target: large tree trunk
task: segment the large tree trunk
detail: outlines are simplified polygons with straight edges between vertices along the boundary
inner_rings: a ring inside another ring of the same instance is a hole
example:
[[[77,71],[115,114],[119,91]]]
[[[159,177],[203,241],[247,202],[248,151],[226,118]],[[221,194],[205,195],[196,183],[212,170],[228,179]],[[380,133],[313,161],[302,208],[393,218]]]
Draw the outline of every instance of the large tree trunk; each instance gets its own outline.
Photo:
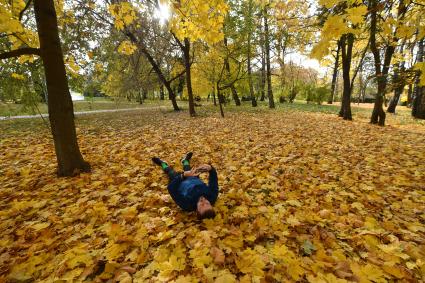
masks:
[[[352,53],[354,42],[354,35],[350,33],[351,34],[346,34],[342,36],[340,42],[341,42],[343,78],[343,93],[341,105],[341,109],[339,115],[341,117],[345,120],[352,120],[351,105],[351,89],[352,87],[350,77],[351,62],[352,58]]]
[[[412,110],[412,116],[419,119],[425,119],[425,87],[421,86],[420,83],[420,74],[417,74],[413,93]],[[424,62],[424,39],[423,39],[419,41],[418,48],[417,62],[422,63],[420,62]]]
[[[192,117],[196,115],[194,104],[194,100],[193,95],[191,80],[191,74],[190,53],[190,42],[188,38],[184,38],[184,59],[186,74],[186,83],[188,95],[189,103],[189,112]]]
[[[385,117],[386,115],[383,109],[383,96],[385,95],[386,79],[381,71],[381,60],[379,51],[376,43],[377,23],[377,0],[372,0],[370,5],[371,7],[371,21],[370,34],[371,50],[373,54],[374,58],[375,72],[377,78],[378,84],[378,89],[370,123],[374,124],[378,124],[383,126],[385,123]]]
[[[266,69],[267,85],[267,89],[269,104],[269,108],[275,108],[275,106],[272,88],[271,77],[270,55],[270,40],[268,22],[268,20],[267,5],[264,9],[264,23],[265,35],[264,33],[265,39],[265,45],[266,63],[267,71]]]
[[[74,122],[73,106],[69,90],[58,31],[57,18],[53,0],[34,0],[34,8],[39,38],[41,53],[41,57],[43,61],[47,84],[48,96],[48,109],[58,166],[58,176],[71,176],[79,172],[86,172],[90,171],[90,165],[84,161],[79,149]]]
[[[339,39],[337,46],[337,51],[335,59],[334,68],[333,72],[331,90],[331,94],[328,100],[328,104],[332,104],[334,100],[335,93],[337,80],[339,63],[339,57],[341,45],[341,41]]]
[[[412,116],[419,119],[425,119],[425,87],[421,86],[417,88],[417,89],[413,103],[412,110]]]

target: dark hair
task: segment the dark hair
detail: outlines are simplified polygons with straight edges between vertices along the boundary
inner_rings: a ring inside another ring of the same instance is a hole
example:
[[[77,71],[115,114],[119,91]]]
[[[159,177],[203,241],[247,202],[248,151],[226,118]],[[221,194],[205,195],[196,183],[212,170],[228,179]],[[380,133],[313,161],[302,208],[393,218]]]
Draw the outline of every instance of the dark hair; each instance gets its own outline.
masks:
[[[200,214],[199,212],[197,213],[198,219],[202,220],[203,219],[211,219],[215,217],[216,215],[215,211],[212,209],[208,209],[210,210],[206,210],[204,213]]]

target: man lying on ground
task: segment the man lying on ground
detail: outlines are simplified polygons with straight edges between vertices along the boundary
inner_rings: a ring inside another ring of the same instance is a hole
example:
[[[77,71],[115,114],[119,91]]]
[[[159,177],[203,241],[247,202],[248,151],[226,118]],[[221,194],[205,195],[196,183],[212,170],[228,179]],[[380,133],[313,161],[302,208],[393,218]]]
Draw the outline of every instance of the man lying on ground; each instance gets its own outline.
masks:
[[[168,190],[173,200],[185,211],[197,211],[197,214],[200,219],[215,217],[215,212],[212,206],[217,201],[218,191],[218,183],[217,172],[211,165],[205,164],[195,168],[191,169],[190,164],[190,160],[193,154],[189,151],[181,161],[184,172],[180,173],[175,172],[166,162],[157,157],[152,158],[152,160],[155,164],[159,165],[168,176],[169,179]],[[209,181],[207,186],[199,177],[199,175],[204,172],[209,172]]]

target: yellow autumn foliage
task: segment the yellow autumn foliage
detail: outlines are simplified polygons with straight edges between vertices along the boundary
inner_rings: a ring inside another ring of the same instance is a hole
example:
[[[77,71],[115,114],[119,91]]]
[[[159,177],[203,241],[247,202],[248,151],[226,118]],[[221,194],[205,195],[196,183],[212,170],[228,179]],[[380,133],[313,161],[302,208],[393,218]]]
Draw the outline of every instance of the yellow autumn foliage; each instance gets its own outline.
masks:
[[[181,0],[177,5],[173,5],[173,13],[170,22],[170,27],[177,37],[181,39],[187,38],[194,42],[198,40],[201,40],[209,44],[213,44],[223,40],[223,34],[222,29],[225,17],[228,10],[227,4],[222,0],[205,1],[197,0]]]
[[[122,42],[121,43],[118,48],[118,52],[122,54],[129,55],[133,54],[137,49],[137,46],[135,45],[131,42],[127,40]]]

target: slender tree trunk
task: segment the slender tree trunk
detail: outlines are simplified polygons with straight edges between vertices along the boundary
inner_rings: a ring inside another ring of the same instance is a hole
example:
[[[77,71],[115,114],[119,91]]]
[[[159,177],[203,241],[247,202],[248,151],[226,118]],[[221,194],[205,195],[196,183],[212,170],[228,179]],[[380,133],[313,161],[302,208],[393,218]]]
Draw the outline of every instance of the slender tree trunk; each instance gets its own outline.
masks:
[[[397,87],[394,91],[394,95],[390,102],[388,107],[387,110],[388,113],[395,113],[395,111],[400,99],[401,94],[402,95],[404,88],[404,86],[405,85]]]
[[[341,37],[341,48],[343,76],[343,94],[341,104],[341,109],[339,115],[341,117],[345,120],[352,120],[351,105],[351,89],[352,87],[350,77],[351,62],[352,58],[352,53],[354,42],[354,34],[346,34]]]
[[[261,71],[260,88],[261,93],[260,96],[260,101],[265,101],[265,95],[266,79],[265,56],[265,55],[263,52],[261,56],[262,56],[261,61],[262,59],[261,66]]]
[[[143,54],[149,62],[157,75],[160,82],[167,90],[169,94],[169,97],[174,99],[169,99],[172,101],[173,107],[175,111],[179,111],[180,110],[175,100],[176,95],[174,93],[170,83],[165,77],[160,67],[153,57],[151,55],[147,49],[143,46],[131,32],[127,32],[126,34],[131,41],[138,46],[138,48]]]
[[[254,91],[252,79],[251,58],[251,32],[252,22],[251,18],[252,12],[252,0],[248,0],[248,14],[249,20],[247,24],[249,28],[248,32],[247,53],[247,67],[248,79],[250,95],[252,106],[252,107],[256,107],[257,106],[257,102],[254,93]]]
[[[265,49],[264,30],[262,30],[260,35],[261,55],[261,70],[260,75],[261,73],[260,84],[260,89],[261,93],[260,97],[260,101],[265,101],[265,96],[266,76],[266,60]]]
[[[252,79],[251,60],[251,49],[250,38],[250,34],[248,37],[248,56],[247,65],[248,79],[250,95],[252,106],[252,107],[256,107],[257,106],[257,102],[254,93],[254,91]]]
[[[270,55],[270,40],[268,22],[268,20],[267,5],[264,9],[264,23],[265,35],[264,33],[265,39],[265,46],[266,62],[267,72],[266,70],[267,84],[267,89],[269,104],[269,108],[275,108],[275,106],[272,88],[271,77]]]
[[[387,83],[387,78],[390,67],[391,60],[393,55],[395,51],[395,44],[398,40],[395,32],[392,39],[393,42],[386,46],[384,56],[384,60],[382,64],[379,50],[376,43],[376,39],[378,15],[378,0],[371,0],[370,5],[371,22],[370,33],[370,44],[371,50],[373,54],[374,59],[375,71],[378,84],[378,89],[374,106],[370,122],[373,124],[377,124],[381,126],[385,126],[385,121],[386,115],[383,109],[383,104],[385,96]],[[397,18],[402,19],[407,11],[405,6],[404,0],[400,0],[398,6],[398,11]]]
[[[413,84],[409,84],[408,88],[407,101],[407,107],[411,107],[412,106],[413,90]]]
[[[170,82],[166,81],[163,85],[167,90],[169,99],[172,103],[174,112],[175,111],[180,111],[180,109],[177,104],[176,99],[176,95],[171,86]],[[163,88],[162,91],[163,93]]]
[[[138,100],[139,104],[143,104],[143,96],[142,92],[143,94],[142,90],[139,89],[139,94],[138,92],[139,96]]]
[[[219,82],[217,82],[217,87],[216,85],[218,99],[219,103],[221,117],[224,118],[224,112],[222,104],[222,102],[224,99],[224,98],[220,91]]]
[[[164,88],[163,84],[161,84],[160,87],[160,100],[164,100],[165,99]]]
[[[364,87],[363,74],[363,67],[360,67],[359,74],[359,92],[357,102],[359,106],[362,96]]]
[[[215,87],[213,87],[212,92],[214,106],[217,106],[216,99],[215,91]]]
[[[413,100],[414,84],[415,83],[409,83],[408,87],[407,100],[407,107],[410,108],[412,107]],[[410,50],[411,57],[412,59],[415,57],[415,48],[416,44],[412,44]],[[412,61],[410,62],[412,66],[414,63],[413,59]],[[419,40],[418,44],[420,42]]]
[[[229,87],[231,88],[232,96],[233,100],[235,101],[235,105],[237,106],[241,106],[241,102],[238,96],[235,86],[233,84]]]
[[[394,68],[394,74],[393,83],[396,87],[394,91],[394,95],[390,102],[389,107],[388,105],[387,112],[390,113],[395,113],[395,111],[406,84],[404,79],[401,74],[403,74],[403,73],[405,69],[405,63],[403,60],[403,62],[395,64],[393,70]],[[404,42],[400,48],[400,52],[403,53]]]
[[[58,31],[57,18],[53,0],[34,0],[34,8],[41,50],[41,57],[43,61],[47,84],[48,96],[48,109],[58,166],[58,176],[71,176],[79,172],[86,172],[90,171],[90,165],[84,161],[79,149],[74,122],[73,106],[69,90]]]
[[[180,108],[179,108],[176,100],[176,96],[174,92],[172,91],[171,86],[169,91],[168,89],[169,99],[172,103],[174,112],[175,111],[180,111]],[[171,93],[170,91],[171,89]]]
[[[241,104],[241,102],[238,96],[237,91],[234,85],[234,83],[231,83],[230,86],[233,100],[234,99],[236,106],[240,106]],[[229,61],[227,56],[224,60],[225,68],[228,76],[231,80],[231,73]],[[227,39],[228,38],[224,37],[224,44],[226,47],[227,49]]]
[[[339,57],[341,45],[341,43],[339,39],[337,46],[337,51],[335,59],[334,68],[333,72],[331,90],[331,94],[328,100],[328,104],[332,104],[334,100],[334,98],[336,87],[338,73],[339,61]]]
[[[419,72],[416,76],[415,86],[413,91],[412,112],[412,116],[419,119],[425,119],[425,87],[420,85],[420,74]],[[418,48],[417,62],[420,63],[424,62],[425,57],[424,50],[424,39],[423,39],[419,41]]]
[[[190,42],[188,38],[184,38],[184,57],[186,73],[186,83],[188,95],[189,103],[189,112],[192,117],[196,115],[194,104],[194,100],[193,95],[191,80],[191,74],[190,53]]]

